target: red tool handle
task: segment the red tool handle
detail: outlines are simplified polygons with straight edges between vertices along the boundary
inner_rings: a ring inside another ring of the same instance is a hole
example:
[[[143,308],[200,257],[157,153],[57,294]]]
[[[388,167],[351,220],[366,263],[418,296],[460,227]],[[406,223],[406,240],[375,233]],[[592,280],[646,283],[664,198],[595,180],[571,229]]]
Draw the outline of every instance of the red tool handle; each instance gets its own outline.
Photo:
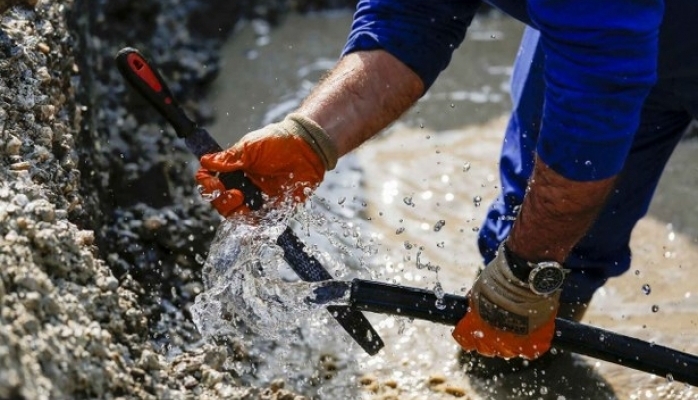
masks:
[[[186,138],[194,133],[197,126],[192,120],[188,118],[175,99],[164,80],[156,69],[152,68],[148,61],[141,55],[139,51],[133,48],[128,47],[119,51],[115,59],[119,70],[126,80],[165,117],[173,127],[180,138]]]
[[[188,117],[174,97],[164,80],[139,51],[133,48],[128,47],[119,51],[115,59],[118,68],[124,78],[171,124],[179,137],[184,139],[188,148],[199,158],[206,154],[218,152],[223,150],[213,137],[204,129],[197,126],[197,124]],[[242,190],[246,205],[253,210],[259,209],[263,203],[262,193],[245,175],[242,170],[219,174],[218,177],[227,189],[236,188]]]

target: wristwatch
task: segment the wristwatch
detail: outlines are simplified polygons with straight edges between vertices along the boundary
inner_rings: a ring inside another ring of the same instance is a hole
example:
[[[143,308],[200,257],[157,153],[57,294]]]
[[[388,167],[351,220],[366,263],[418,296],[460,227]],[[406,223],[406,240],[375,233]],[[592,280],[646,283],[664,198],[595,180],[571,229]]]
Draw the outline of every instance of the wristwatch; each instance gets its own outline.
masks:
[[[552,293],[561,288],[564,282],[564,278],[569,270],[564,268],[560,263],[553,261],[545,261],[536,263],[530,262],[520,257],[508,249],[506,242],[503,247],[505,257],[513,275],[521,281],[527,283],[533,292],[540,295],[547,295]]]

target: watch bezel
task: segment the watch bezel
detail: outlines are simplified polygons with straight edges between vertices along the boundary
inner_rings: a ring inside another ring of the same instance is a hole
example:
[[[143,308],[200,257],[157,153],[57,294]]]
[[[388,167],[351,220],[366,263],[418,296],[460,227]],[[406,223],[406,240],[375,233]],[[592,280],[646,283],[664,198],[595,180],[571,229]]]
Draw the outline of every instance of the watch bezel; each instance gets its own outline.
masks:
[[[552,261],[544,261],[537,263],[528,263],[532,268],[529,274],[527,283],[533,292],[539,295],[548,295],[558,290],[562,287],[567,271],[558,262]],[[553,279],[552,284],[548,283],[544,286],[542,284],[549,281],[552,277]],[[554,273],[554,275],[550,275],[550,271]],[[549,275],[541,275],[544,273]],[[546,279],[543,281],[540,279]]]

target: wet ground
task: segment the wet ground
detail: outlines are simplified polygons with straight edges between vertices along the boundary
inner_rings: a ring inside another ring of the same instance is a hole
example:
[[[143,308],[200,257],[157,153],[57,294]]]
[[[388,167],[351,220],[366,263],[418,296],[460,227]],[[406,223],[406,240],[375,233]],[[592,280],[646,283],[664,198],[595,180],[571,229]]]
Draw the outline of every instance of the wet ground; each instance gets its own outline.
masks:
[[[497,157],[508,108],[508,81],[522,25],[496,14],[477,18],[464,45],[456,53],[452,64],[418,105],[387,131],[344,159],[319,190],[318,196],[340,210],[335,212],[371,249],[362,253],[367,269],[359,269],[360,276],[428,289],[443,288],[447,293],[465,294],[481,262],[474,242],[488,203],[497,193]],[[573,358],[562,363],[558,370],[575,371],[561,378],[554,374],[530,380],[524,388],[519,382],[513,392],[499,381],[481,386],[465,377],[456,359],[457,347],[450,337],[450,327],[377,315],[369,315],[387,345],[376,357],[364,356],[357,347],[347,347],[341,339],[308,340],[307,346],[334,359],[333,374],[323,384],[331,395],[323,396],[316,383],[305,388],[307,393],[319,393],[319,398],[369,398],[373,399],[522,398],[568,399],[599,398],[612,390],[618,399],[698,399],[697,390],[659,377],[591,359]],[[629,273],[612,281],[597,294],[583,322],[695,354],[698,346],[693,339],[698,321],[697,259],[698,216],[695,153],[698,141],[684,141],[670,162],[648,217],[639,223],[633,237],[634,264]],[[247,131],[276,120],[293,109],[339,54],[352,17],[346,12],[303,16],[291,15],[274,31],[264,24],[245,23],[223,51],[223,68],[210,99],[219,120],[210,129],[221,143],[231,144]],[[289,376],[294,372],[272,363],[260,377]],[[317,241],[328,253],[339,253],[331,241]],[[297,386],[303,392],[303,379]]]

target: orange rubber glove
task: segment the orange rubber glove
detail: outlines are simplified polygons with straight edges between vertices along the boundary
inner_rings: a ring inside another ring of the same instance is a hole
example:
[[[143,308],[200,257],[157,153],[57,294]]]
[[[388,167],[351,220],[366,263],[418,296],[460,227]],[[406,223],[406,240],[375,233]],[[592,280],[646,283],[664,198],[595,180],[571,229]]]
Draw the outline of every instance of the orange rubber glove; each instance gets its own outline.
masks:
[[[201,167],[196,174],[196,179],[201,187],[201,193],[215,198],[210,202],[224,218],[236,214],[246,214],[250,212],[249,208],[245,205],[243,193],[237,189],[227,190],[216,176],[219,173],[242,170],[251,181],[268,197],[269,205],[276,205],[289,199],[295,203],[302,203],[319,184],[323,179],[325,171],[333,169],[337,161],[337,151],[326,132],[315,122],[299,114],[291,114],[282,121],[247,134],[238,142],[228,149],[218,153],[206,155],[200,158]]]
[[[469,309],[465,317],[460,320],[452,334],[455,339],[465,351],[476,351],[485,356],[492,357],[511,358],[519,356],[528,359],[535,359],[550,350],[555,328],[555,319],[559,306],[560,289],[548,295],[540,295],[533,292],[528,285],[513,275],[505,257],[503,245],[499,249],[496,257],[489,263],[476,280],[469,294]]]

